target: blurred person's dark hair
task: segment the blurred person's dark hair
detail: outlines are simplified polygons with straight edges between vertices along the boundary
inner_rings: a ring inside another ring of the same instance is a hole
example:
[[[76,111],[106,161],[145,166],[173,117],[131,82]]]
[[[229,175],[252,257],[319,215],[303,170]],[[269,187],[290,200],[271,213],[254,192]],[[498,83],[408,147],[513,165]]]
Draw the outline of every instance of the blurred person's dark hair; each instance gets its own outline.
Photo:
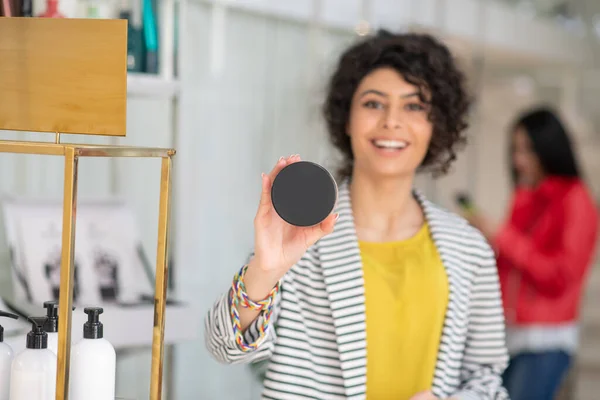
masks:
[[[421,168],[431,171],[436,176],[447,172],[451,164],[456,158],[458,147],[466,142],[464,132],[468,125],[467,116],[471,100],[466,91],[464,74],[458,68],[452,55],[446,46],[430,35],[413,33],[395,34],[381,29],[376,35],[369,36],[348,49],[341,55],[335,71],[329,83],[323,110],[331,142],[345,156],[338,173],[341,179],[352,175],[353,157],[350,138],[347,132],[351,103],[355,92],[362,79],[371,72],[382,67],[393,68],[409,83],[419,88],[420,100],[430,105],[429,118],[433,126],[432,138]]]
[[[529,110],[520,115],[513,124],[510,131],[511,135],[520,127],[524,129],[532,144],[533,149],[546,175],[579,178],[581,177],[580,171],[569,133],[567,131],[556,112],[549,107],[541,107]],[[512,151],[509,151],[510,163],[513,183],[517,182],[518,175],[514,165]]]

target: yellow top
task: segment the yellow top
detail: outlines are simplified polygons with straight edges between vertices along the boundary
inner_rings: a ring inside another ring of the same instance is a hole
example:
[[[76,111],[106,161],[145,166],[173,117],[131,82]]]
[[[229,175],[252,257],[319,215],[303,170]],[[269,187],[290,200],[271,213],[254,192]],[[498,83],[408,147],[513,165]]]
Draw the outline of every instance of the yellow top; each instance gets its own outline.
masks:
[[[431,389],[448,299],[449,290],[446,272],[437,251],[426,224],[409,240],[383,243],[359,242],[363,264],[365,284],[367,336],[367,396],[368,400],[409,399],[418,392]]]

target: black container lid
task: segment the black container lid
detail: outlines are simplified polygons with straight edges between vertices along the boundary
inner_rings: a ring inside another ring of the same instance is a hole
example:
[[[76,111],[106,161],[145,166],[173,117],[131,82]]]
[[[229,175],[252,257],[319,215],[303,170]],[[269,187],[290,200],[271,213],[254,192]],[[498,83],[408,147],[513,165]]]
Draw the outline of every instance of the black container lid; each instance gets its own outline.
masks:
[[[58,332],[59,310],[59,306],[57,301],[44,301],[44,306],[47,310],[47,320],[44,326],[44,330],[48,333],[53,333]],[[75,307],[73,305],[72,310],[75,310]]]
[[[58,302],[54,301],[44,301],[44,307],[47,311],[47,319],[44,325],[44,330],[47,332],[58,332]]]
[[[44,330],[44,325],[48,317],[43,317],[30,317],[26,318],[32,323],[32,329],[27,335],[26,344],[26,348],[31,349],[47,349],[48,334]]]
[[[103,309],[99,307],[85,307],[84,311],[88,316],[88,322],[84,323],[83,330],[83,337],[86,339],[98,339],[103,338],[103,324],[99,320],[99,315],[103,313]]]
[[[323,167],[315,163],[307,161],[298,161],[283,168],[274,179],[271,191],[272,202],[275,210],[281,218],[292,225],[305,227],[319,224],[333,211],[337,198],[337,185],[332,175]]]
[[[15,319],[19,319],[18,315],[2,311],[0,311],[0,317],[7,317]],[[0,326],[0,342],[3,342],[4,338],[4,328],[1,324]]]

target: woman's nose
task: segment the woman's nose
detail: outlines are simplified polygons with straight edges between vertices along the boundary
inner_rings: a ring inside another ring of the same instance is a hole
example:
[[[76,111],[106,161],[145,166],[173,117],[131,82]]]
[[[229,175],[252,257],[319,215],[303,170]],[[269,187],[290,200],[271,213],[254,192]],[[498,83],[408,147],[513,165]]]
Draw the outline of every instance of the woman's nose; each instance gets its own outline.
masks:
[[[384,122],[385,128],[390,129],[392,130],[401,128],[401,123],[402,119],[401,112],[397,110],[397,109],[393,107],[389,107],[385,115],[385,120]]]

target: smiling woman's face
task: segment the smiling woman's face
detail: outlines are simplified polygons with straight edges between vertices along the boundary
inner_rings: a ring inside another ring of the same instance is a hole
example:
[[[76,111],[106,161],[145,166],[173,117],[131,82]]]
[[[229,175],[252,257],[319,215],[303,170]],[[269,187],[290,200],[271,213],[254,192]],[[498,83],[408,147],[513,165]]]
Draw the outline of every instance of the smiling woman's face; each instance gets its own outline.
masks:
[[[417,87],[405,81],[403,77],[391,68],[379,68],[367,75],[358,86],[352,100],[348,131],[351,141],[354,158],[354,169],[374,176],[405,177],[414,175],[426,155],[434,128],[428,118],[429,106],[420,100]]]

